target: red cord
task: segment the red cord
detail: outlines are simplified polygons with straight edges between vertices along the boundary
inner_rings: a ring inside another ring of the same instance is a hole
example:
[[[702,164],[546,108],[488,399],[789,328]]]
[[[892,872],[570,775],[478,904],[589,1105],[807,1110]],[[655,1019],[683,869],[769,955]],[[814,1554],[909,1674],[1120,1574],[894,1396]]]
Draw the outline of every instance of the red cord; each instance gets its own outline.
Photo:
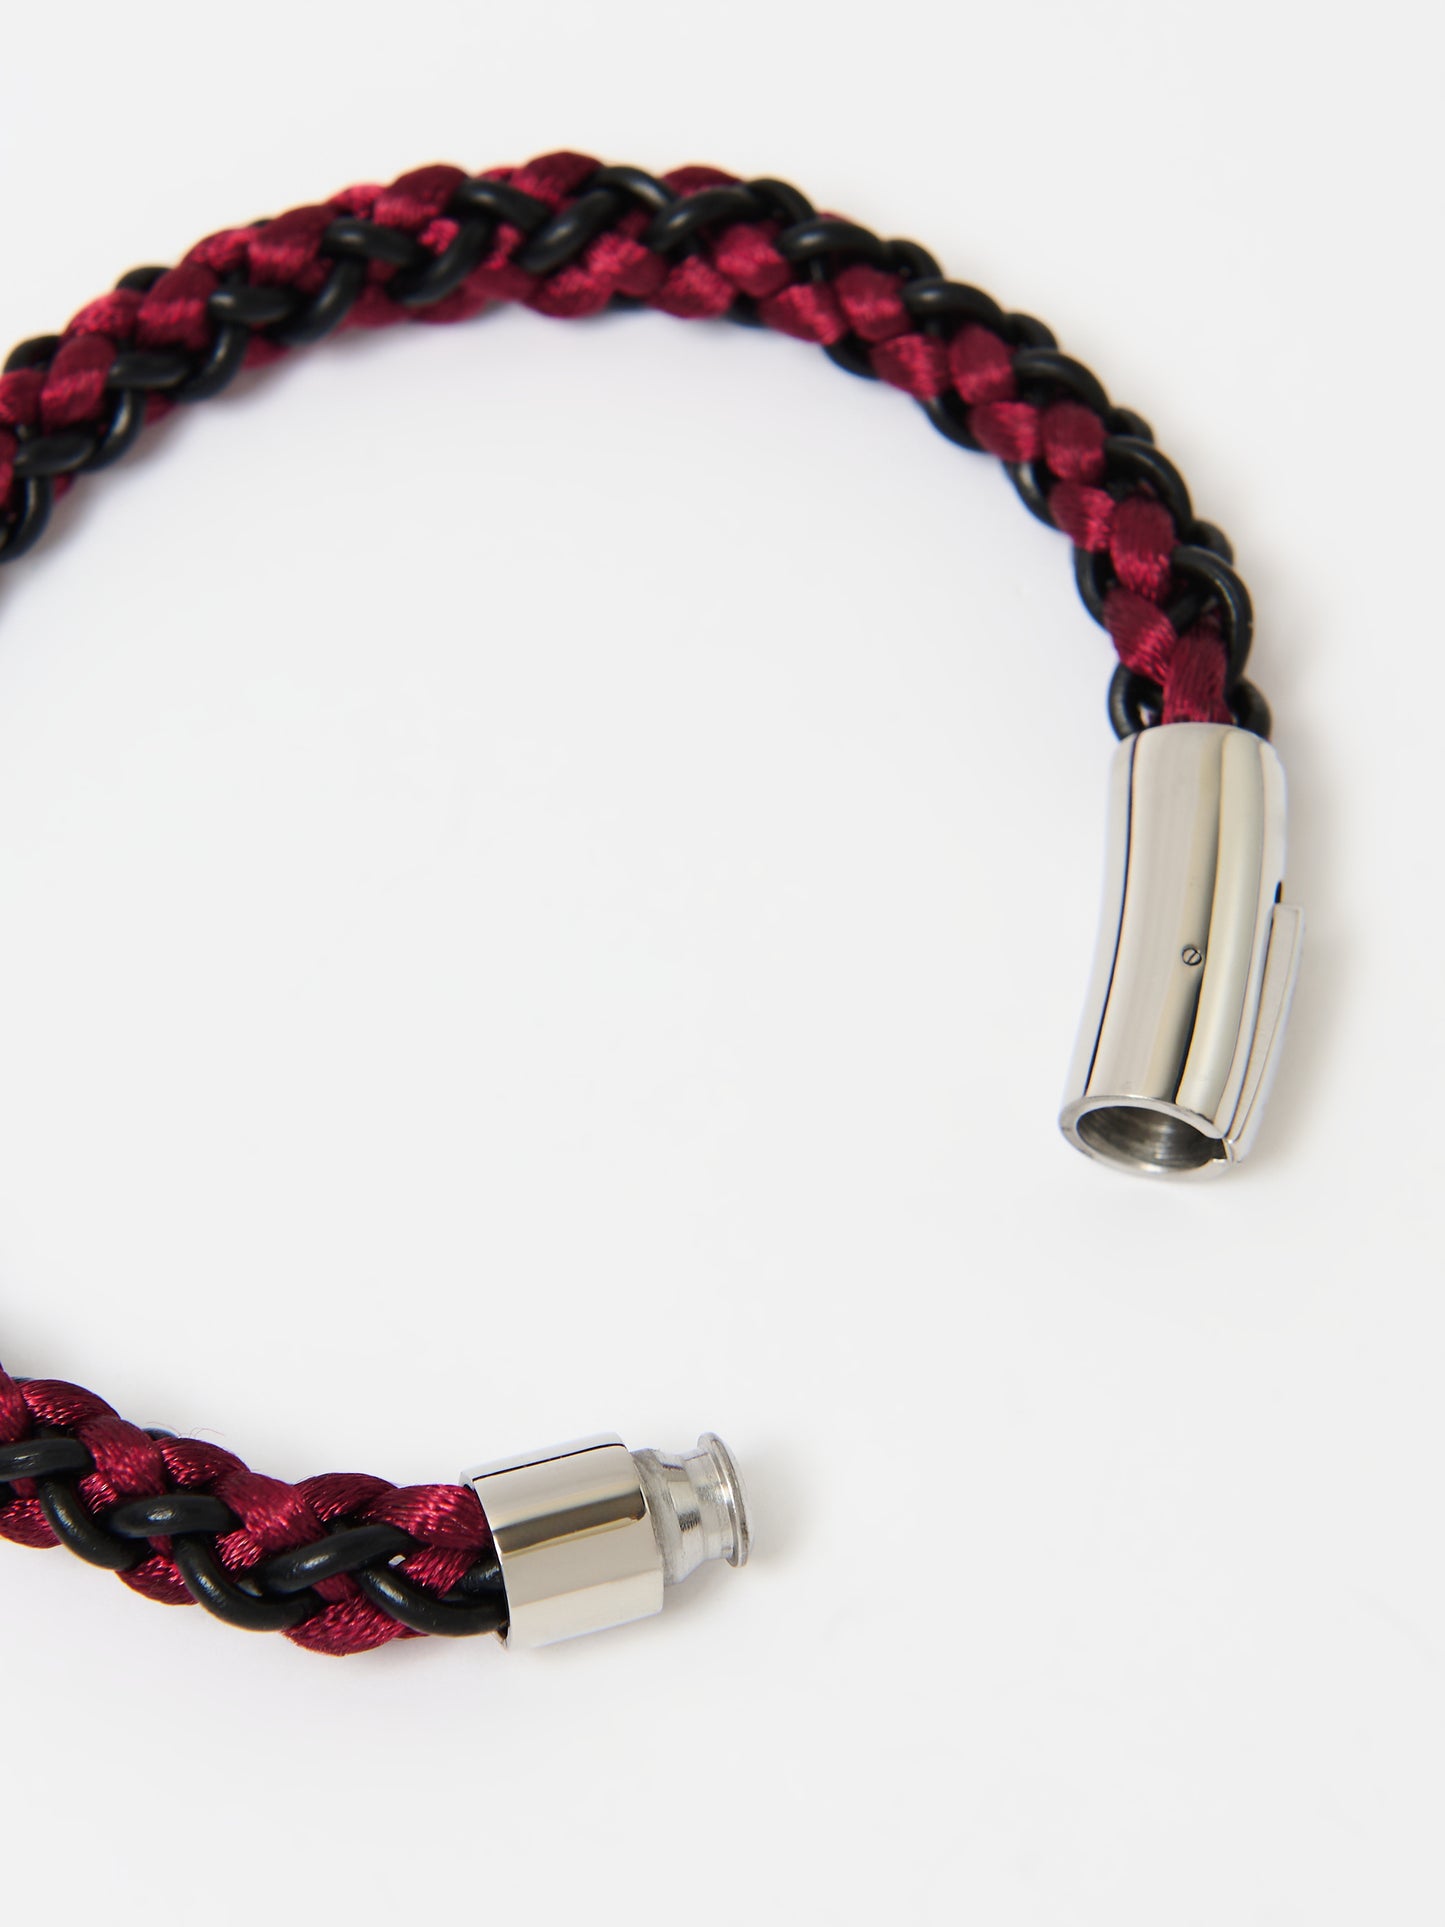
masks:
[[[0,1444],[13,1444],[50,1428],[78,1438],[91,1454],[95,1469],[78,1483],[89,1509],[101,1514],[125,1500],[172,1492],[203,1493],[223,1501],[242,1523],[238,1529],[215,1539],[216,1553],[227,1573],[242,1573],[272,1553],[321,1540],[330,1526],[382,1522],[396,1526],[419,1542],[399,1568],[412,1582],[428,1591],[445,1594],[490,1545],[490,1534],[478,1500],[471,1488],[447,1484],[398,1488],[378,1476],[322,1473],[294,1485],[253,1472],[233,1453],[202,1440],[156,1438],[120,1418],[96,1395],[63,1381],[15,1381],[0,1366]],[[332,1655],[358,1653],[411,1633],[363,1596],[352,1578],[342,1575],[316,1583],[327,1607],[286,1634],[306,1649]],[[148,1558],[116,1576],[147,1598],[172,1605],[194,1604],[171,1554],[170,1540],[157,1537]],[[15,1497],[0,1509],[0,1536],[23,1546],[48,1547],[58,1544],[29,1479],[15,1481]]]
[[[595,315],[619,294],[683,319],[725,316],[740,293],[754,299],[762,323],[799,339],[828,345],[851,333],[869,345],[869,358],[879,378],[922,400],[953,389],[968,407],[968,425],[981,445],[1005,461],[1040,460],[1054,479],[1047,495],[1052,518],[1078,547],[1109,554],[1119,580],[1106,598],[1105,621],[1121,661],[1163,689],[1162,721],[1228,722],[1225,654],[1216,624],[1208,616],[1180,635],[1163,610],[1172,588],[1169,558],[1179,539],[1169,512],[1144,488],[1117,501],[1101,486],[1105,424],[1075,400],[1040,406],[1019,398],[1008,344],[982,325],[967,325],[948,343],[916,331],[902,302],[898,277],[866,265],[848,265],[825,280],[802,279],[773,245],[776,222],[727,225],[681,260],[667,261],[641,244],[648,214],[638,207],[597,237],[579,258],[547,276],[529,275],[512,260],[526,240],[515,227],[500,226],[489,255],[454,293],[415,317],[435,323],[465,319],[496,301],[515,301],[557,318]],[[455,167],[435,165],[404,175],[390,187],[360,186],[260,225],[225,230],[201,242],[146,293],[121,289],[103,296],[74,317],[50,363],[0,376],[0,513],[15,506],[15,427],[49,433],[75,426],[99,427],[107,418],[106,376],[117,353],[127,348],[206,350],[215,333],[205,305],[225,275],[241,270],[250,282],[315,293],[333,265],[319,251],[326,228],[344,215],[395,228],[440,253],[458,231],[443,211],[465,175]],[[591,157],[561,152],[488,175],[561,210],[599,166]],[[342,326],[383,326],[411,316],[387,292],[394,268],[372,263],[364,290]],[[662,177],[680,195],[732,183],[736,176],[694,165]],[[289,351],[257,335],[249,345],[248,365],[259,366]],[[147,421],[158,420],[173,405],[157,394],[147,402]]]
[[[851,334],[865,343],[876,375],[920,400],[956,391],[976,441],[1005,462],[1041,462],[1052,479],[1046,495],[1053,520],[1080,549],[1108,552],[1118,579],[1105,605],[1106,624],[1122,661],[1163,688],[1163,721],[1231,721],[1224,698],[1225,656],[1218,629],[1208,617],[1180,635],[1165,613],[1178,534],[1168,509],[1143,487],[1117,500],[1102,487],[1106,425],[1090,408],[1069,399],[1041,407],[1019,397],[1009,344],[984,326],[967,325],[947,343],[916,331],[901,298],[899,277],[866,265],[848,265],[825,280],[802,279],[773,244],[774,221],[728,225],[680,260],[666,261],[640,243],[649,216],[639,207],[596,238],[578,259],[545,277],[526,273],[513,261],[526,237],[502,224],[488,256],[454,293],[414,317],[433,322],[461,321],[496,301],[515,301],[557,318],[595,315],[619,294],[681,318],[721,317],[745,294],[765,326],[825,346]],[[16,1381],[0,1370],[0,1444],[14,1444],[50,1427],[74,1434],[92,1454],[95,1470],[80,1481],[82,1499],[98,1514],[128,1499],[177,1491],[218,1497],[242,1523],[215,1543],[224,1569],[239,1574],[275,1552],[314,1542],[336,1523],[390,1522],[419,1542],[401,1569],[417,1586],[444,1594],[490,1545],[487,1525],[473,1491],[453,1484],[400,1488],[364,1475],[326,1474],[293,1485],[251,1472],[235,1455],[201,1440],[151,1438],[90,1393],[60,1381]],[[440,254],[458,231],[443,212],[465,175],[440,164],[407,174],[389,187],[361,186],[262,224],[211,235],[145,293],[124,289],[102,296],[73,318],[50,362],[0,376],[0,514],[16,505],[16,429],[50,434],[71,426],[102,427],[108,417],[107,374],[121,350],[177,348],[201,354],[214,338],[206,302],[228,274],[313,295],[332,269],[320,243],[332,222],[346,215],[397,229]],[[327,1606],[287,1635],[310,1650],[343,1655],[411,1635],[343,1575],[317,1584]],[[584,155],[560,153],[489,174],[560,211],[599,165]],[[157,1538],[147,1559],[119,1577],[144,1596],[169,1604],[192,1604],[166,1538]],[[0,1536],[29,1547],[57,1544],[30,1480],[18,1480],[0,1514]],[[376,327],[413,317],[387,291],[394,269],[374,263],[345,327]],[[682,196],[736,179],[715,169],[690,166],[663,177]],[[261,366],[288,351],[257,334],[249,345],[248,366]],[[174,405],[153,394],[145,418],[157,421]]]

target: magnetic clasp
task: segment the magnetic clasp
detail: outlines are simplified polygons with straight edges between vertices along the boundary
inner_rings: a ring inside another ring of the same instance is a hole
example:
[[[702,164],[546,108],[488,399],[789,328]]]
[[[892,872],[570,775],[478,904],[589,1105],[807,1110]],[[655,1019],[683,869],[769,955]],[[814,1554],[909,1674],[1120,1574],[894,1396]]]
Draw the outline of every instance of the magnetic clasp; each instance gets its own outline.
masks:
[[[508,1646],[542,1646],[643,1618],[661,1611],[666,1585],[678,1582],[706,1561],[724,1559],[735,1567],[745,1563],[751,1539],[741,1477],[727,1449],[714,1434],[705,1434],[690,1453],[630,1452],[618,1436],[604,1435],[478,1468],[462,1476],[474,1488],[492,1533],[508,1603]]]
[[[1278,757],[1260,736],[1230,725],[1176,724],[1144,730],[1120,744],[1112,767],[1105,891],[1094,970],[1059,1123],[1066,1137],[1087,1155],[1144,1174],[1187,1175],[1221,1170],[1246,1155],[1255,1137],[1278,1059],[1301,949],[1302,913],[1281,901],[1286,839],[1285,783]]]

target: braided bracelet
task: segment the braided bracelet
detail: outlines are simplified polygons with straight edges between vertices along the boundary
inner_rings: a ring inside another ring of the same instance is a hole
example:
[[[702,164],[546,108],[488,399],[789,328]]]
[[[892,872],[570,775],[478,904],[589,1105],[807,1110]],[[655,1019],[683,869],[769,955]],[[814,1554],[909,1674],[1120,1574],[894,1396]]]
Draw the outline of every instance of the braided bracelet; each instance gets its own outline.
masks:
[[[26,554],[74,477],[114,464],[171,407],[215,397],[238,375],[343,328],[464,319],[501,300],[570,319],[625,306],[768,327],[819,345],[842,369],[902,388],[949,441],[997,456],[1028,509],[1072,542],[1079,595],[1118,652],[1107,707],[1116,732],[1104,903],[1094,974],[1060,1122],[1066,1137],[1090,1156],[1129,1170],[1169,1174],[1219,1171],[1246,1154],[1260,1119],[1297,967],[1302,918],[1282,901],[1284,790],[1264,701],[1245,677],[1252,608],[1223,533],[1195,516],[1185,484],[1140,417],[1118,406],[1042,324],[944,276],[927,250],[821,213],[791,186],[692,166],[661,177],[563,152],[475,177],[438,165],[203,240],[175,269],[139,268],[78,314],[63,334],[23,342],[0,375],[0,565]],[[687,1453],[632,1452],[611,1436],[483,1467],[456,1484],[398,1488],[377,1477],[330,1473],[291,1484],[252,1472],[227,1450],[124,1422],[99,1398],[66,1382],[12,1378],[0,1368],[0,1535],[24,1546],[63,1545],[157,1602],[201,1605],[233,1626],[279,1630],[313,1652],[352,1654],[402,1636],[495,1632],[528,1646],[656,1613],[666,1586],[710,1559],[745,1560],[749,1533],[741,1479],[715,1435]]]

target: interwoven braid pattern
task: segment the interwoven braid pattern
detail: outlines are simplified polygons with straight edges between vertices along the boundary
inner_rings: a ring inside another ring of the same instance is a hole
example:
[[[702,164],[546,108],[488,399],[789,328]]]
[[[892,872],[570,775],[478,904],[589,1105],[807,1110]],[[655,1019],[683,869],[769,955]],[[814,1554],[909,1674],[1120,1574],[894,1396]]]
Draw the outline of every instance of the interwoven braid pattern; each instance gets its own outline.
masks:
[[[365,1474],[323,1474],[292,1484],[251,1471],[236,1455],[206,1441],[154,1435],[122,1419],[98,1396],[63,1381],[15,1380],[0,1367],[0,1536],[26,1547],[70,1545],[80,1556],[115,1569],[128,1587],[165,1605],[200,1602],[234,1623],[281,1631],[307,1650],[336,1655],[356,1653],[420,1631],[495,1631],[505,1617],[488,1527],[472,1489],[451,1484],[401,1487]],[[38,1475],[4,1477],[25,1464]]]
[[[1154,721],[1240,722],[1266,733],[1269,713],[1243,675],[1252,618],[1224,536],[1194,515],[1184,483],[1137,415],[1112,405],[1100,384],[1033,318],[1007,313],[980,290],[946,280],[924,248],[821,214],[793,188],[692,166],[661,177],[561,152],[475,177],[438,165],[202,240],[176,268],[135,270],[56,335],[22,343],[0,373],[0,565],[19,559],[42,537],[53,505],[77,476],[110,465],[172,407],[217,395],[238,375],[341,328],[382,326],[408,317],[458,322],[501,300],[572,319],[631,304],[687,319],[733,318],[818,344],[845,369],[903,389],[951,441],[998,456],[1032,512],[1070,537],[1082,599],[1111,636],[1120,660],[1110,706],[1120,732]],[[141,1431],[92,1394],[59,1381],[15,1380],[0,1370],[0,1536],[31,1547],[61,1543],[155,1601],[200,1604],[235,1625],[278,1629],[310,1651],[349,1654],[417,1633],[477,1633],[503,1624],[505,1602],[484,1516],[471,1490],[446,1484],[399,1489],[378,1478],[333,1473],[290,1484],[257,1474],[218,1446]]]
[[[1113,705],[1119,728],[1145,721],[1243,721],[1264,731],[1268,712],[1241,675],[1248,644],[1249,604],[1220,533],[1194,517],[1184,484],[1137,415],[1112,406],[1094,376],[1058,351],[1042,323],[1003,311],[981,291],[942,279],[934,259],[912,242],[885,242],[849,221],[817,214],[801,194],[779,182],[742,183],[715,168],[688,167],[662,177],[563,152],[474,178],[442,164],[202,240],[176,268],[139,270],[78,314],[62,334],[22,344],[0,378],[0,563],[16,558],[41,535],[52,503],[76,474],[110,464],[174,404],[217,394],[234,376],[338,328],[382,326],[412,315],[443,323],[468,318],[495,301],[518,302],[552,317],[589,317],[617,304],[644,305],[678,317],[744,319],[820,345],[840,364],[906,391],[949,438],[1001,458],[1030,508],[1072,540],[1084,601],[1109,631],[1127,678]]]

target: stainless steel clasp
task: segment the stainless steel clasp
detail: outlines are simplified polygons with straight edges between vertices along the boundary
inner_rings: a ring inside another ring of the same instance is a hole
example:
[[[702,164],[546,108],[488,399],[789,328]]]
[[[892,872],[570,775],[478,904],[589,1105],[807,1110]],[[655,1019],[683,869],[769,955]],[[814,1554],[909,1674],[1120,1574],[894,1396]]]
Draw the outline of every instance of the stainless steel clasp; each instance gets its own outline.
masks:
[[[1134,1172],[1175,1175],[1217,1171],[1245,1156],[1253,1143],[1278,1059],[1300,954],[1303,913],[1281,901],[1286,838],[1286,790],[1279,760],[1264,739],[1238,727],[1207,724],[1175,724],[1147,729],[1121,743],[1113,763],[1104,903],[1094,970],[1059,1124],[1070,1141],[1089,1155]]]
[[[518,1647],[545,1645],[659,1613],[666,1590],[712,1559],[742,1566],[749,1553],[750,1531],[742,1478],[723,1441],[710,1432],[687,1452],[630,1451],[617,1436],[605,1435],[480,1467],[462,1475],[476,1492],[493,1537],[508,1605],[507,1645]]]

